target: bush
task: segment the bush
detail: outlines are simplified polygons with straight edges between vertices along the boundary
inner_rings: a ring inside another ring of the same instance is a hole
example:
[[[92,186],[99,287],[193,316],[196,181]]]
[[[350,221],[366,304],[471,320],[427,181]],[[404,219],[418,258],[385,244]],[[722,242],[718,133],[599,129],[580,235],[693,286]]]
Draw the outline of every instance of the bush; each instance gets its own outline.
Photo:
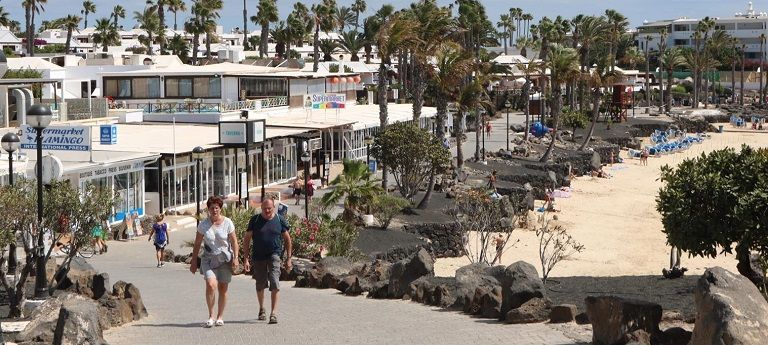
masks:
[[[343,220],[340,216],[333,219],[327,216],[323,216],[324,220],[321,224],[319,233],[322,246],[327,250],[326,255],[331,256],[347,257],[352,258],[360,254],[353,246],[354,243],[358,236],[357,228],[352,224]]]
[[[249,257],[249,254],[243,252],[243,242],[242,242],[250,220],[253,216],[259,214],[258,209],[254,208],[249,209],[232,207],[226,207],[222,209],[222,215],[229,218],[234,224],[239,245],[240,251],[239,256],[242,261]]]
[[[382,229],[387,229],[394,217],[398,215],[404,208],[410,205],[410,202],[406,199],[399,197],[386,194],[382,194],[373,199],[371,206],[372,212],[377,222]]]
[[[287,220],[292,230],[292,239],[293,251],[292,255],[296,257],[309,258],[313,257],[320,249],[320,245],[318,241],[320,237],[321,224],[314,220],[301,219],[301,221],[297,215],[289,215]]]

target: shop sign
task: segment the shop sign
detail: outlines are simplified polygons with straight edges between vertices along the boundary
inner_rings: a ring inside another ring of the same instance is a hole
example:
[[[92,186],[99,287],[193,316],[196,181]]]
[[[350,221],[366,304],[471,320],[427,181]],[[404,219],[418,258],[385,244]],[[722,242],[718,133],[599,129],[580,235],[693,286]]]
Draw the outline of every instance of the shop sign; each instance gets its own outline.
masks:
[[[42,138],[42,150],[68,151],[91,151],[91,140],[90,127],[86,126],[53,126],[43,129]],[[37,149],[36,139],[37,133],[35,129],[28,125],[22,125],[21,149]]]
[[[100,125],[100,143],[103,145],[113,145],[117,144],[117,126],[112,124],[106,125]]]
[[[119,165],[108,167],[100,167],[94,170],[81,172],[79,176],[80,179],[87,179],[108,176],[131,172],[136,171],[143,169],[143,162],[134,162],[136,163]]]
[[[219,122],[219,143],[224,144],[247,144],[246,128],[247,129],[245,122]]]
[[[313,94],[311,99],[312,103],[312,109],[341,109],[345,108],[346,98],[346,94]]]
[[[253,135],[252,136],[252,143],[260,143],[264,141],[265,139],[265,121],[261,120],[263,121],[253,121],[252,124]]]

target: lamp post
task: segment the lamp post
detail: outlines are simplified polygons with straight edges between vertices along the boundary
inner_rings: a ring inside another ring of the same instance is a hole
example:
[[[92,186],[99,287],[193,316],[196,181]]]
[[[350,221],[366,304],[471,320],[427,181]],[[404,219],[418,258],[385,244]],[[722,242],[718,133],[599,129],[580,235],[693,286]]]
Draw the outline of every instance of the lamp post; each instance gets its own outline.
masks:
[[[6,133],[0,140],[3,149],[8,153],[9,167],[9,185],[13,186],[14,182],[13,159],[13,153],[19,149],[20,145],[20,138],[14,133]],[[17,266],[16,247],[15,235],[9,246],[8,273],[15,275]]]
[[[507,99],[504,104],[505,107],[507,112],[506,113],[506,149],[509,153],[510,149],[510,145],[509,132],[510,131],[509,116],[511,105],[511,103]]]
[[[37,153],[36,160],[37,198],[37,253],[35,287],[35,297],[40,299],[47,298],[47,280],[45,267],[46,263],[44,249],[44,241],[42,225],[43,213],[43,192],[42,169],[42,138],[43,130],[50,124],[52,117],[52,113],[50,108],[41,104],[35,104],[28,109],[27,114],[27,123],[36,130],[36,149]]]
[[[304,192],[305,198],[305,218],[308,219],[309,217],[309,194],[308,190],[309,186],[308,184],[309,176],[309,169],[310,153],[306,151],[301,155],[301,160],[304,164],[304,174],[305,194]]]
[[[196,211],[196,217],[197,225],[199,226],[201,209],[200,211],[200,200],[201,178],[201,164],[203,157],[204,153],[204,149],[199,146],[192,149],[192,156],[196,163],[195,183],[196,187],[195,189]]]
[[[369,136],[367,136],[364,138],[364,142],[366,145],[366,164],[370,172],[370,146],[373,142],[373,137]]]

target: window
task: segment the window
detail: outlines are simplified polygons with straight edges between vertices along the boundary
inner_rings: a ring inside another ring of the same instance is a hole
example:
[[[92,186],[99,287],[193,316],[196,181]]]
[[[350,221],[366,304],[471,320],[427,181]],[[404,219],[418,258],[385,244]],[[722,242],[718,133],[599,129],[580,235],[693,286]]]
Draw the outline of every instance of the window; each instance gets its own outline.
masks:
[[[764,23],[762,22],[747,22],[745,23],[738,23],[738,30],[760,30],[764,29]]]
[[[132,98],[160,98],[160,87],[159,78],[155,77],[139,77],[137,78],[111,78],[105,79],[105,89],[104,96],[108,96],[119,99]]]
[[[217,77],[212,78],[210,77],[169,77],[165,79],[166,97],[171,98],[221,98],[221,79]]]
[[[257,98],[281,96],[288,96],[288,85],[287,80],[280,78],[259,78],[245,77],[240,79],[240,89],[242,93],[244,91],[247,98]]]
[[[687,25],[683,25],[677,24],[679,25],[674,25],[673,29],[674,29],[675,32],[682,31],[689,31],[689,26]]]
[[[689,44],[689,40],[685,39],[675,39],[674,42],[674,46],[685,46]]]
[[[715,25],[715,30],[736,30],[736,24],[734,23],[722,23]]]

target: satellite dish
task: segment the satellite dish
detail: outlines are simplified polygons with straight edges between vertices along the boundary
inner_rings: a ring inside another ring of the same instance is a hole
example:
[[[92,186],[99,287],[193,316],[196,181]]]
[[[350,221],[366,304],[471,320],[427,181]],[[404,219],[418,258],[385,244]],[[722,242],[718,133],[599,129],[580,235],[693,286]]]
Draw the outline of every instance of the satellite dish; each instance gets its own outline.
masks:
[[[35,171],[37,171],[37,164],[42,164],[42,182],[45,184],[50,184],[54,180],[62,179],[64,168],[62,162],[58,157],[51,155],[42,158],[42,162],[37,162],[35,166]]]

